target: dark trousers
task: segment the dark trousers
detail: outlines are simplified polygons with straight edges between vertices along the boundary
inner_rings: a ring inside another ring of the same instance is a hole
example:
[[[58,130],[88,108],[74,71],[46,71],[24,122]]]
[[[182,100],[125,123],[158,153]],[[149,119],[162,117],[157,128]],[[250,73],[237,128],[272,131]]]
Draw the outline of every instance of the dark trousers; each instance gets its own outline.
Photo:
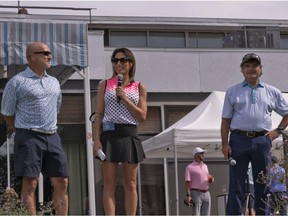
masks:
[[[229,143],[231,147],[232,151],[232,157],[236,160],[237,164],[234,166],[230,165],[229,172],[229,188],[228,201],[226,211],[226,215],[241,215],[243,209],[245,194],[245,181],[248,168],[249,161],[251,161],[254,181],[255,199],[255,209],[257,215],[265,215],[265,201],[266,197],[265,188],[266,185],[262,182],[261,184],[261,177],[260,179],[261,174],[266,176],[266,172],[267,166],[270,161],[270,157],[271,141],[269,137],[264,136],[260,136],[255,138],[251,138],[241,134],[231,133]]]

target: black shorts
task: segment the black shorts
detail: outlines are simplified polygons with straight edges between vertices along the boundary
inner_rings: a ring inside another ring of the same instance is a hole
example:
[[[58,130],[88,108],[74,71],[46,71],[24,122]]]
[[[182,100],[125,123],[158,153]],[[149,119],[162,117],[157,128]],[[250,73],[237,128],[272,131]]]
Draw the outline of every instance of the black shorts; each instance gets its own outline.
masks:
[[[44,177],[68,177],[68,167],[67,158],[65,153],[62,147],[61,141],[58,133],[51,134],[47,134],[36,132],[26,129],[16,129],[14,141],[14,162],[15,174],[17,177],[21,177],[25,176],[30,177],[39,177],[41,171]]]
[[[126,162],[134,164],[142,162],[145,157],[145,155],[142,144],[137,132],[137,126],[128,124],[115,124],[115,130],[111,131],[103,131],[101,134],[101,143],[103,146],[103,151],[106,155],[106,159],[107,161],[116,163],[121,162]]]

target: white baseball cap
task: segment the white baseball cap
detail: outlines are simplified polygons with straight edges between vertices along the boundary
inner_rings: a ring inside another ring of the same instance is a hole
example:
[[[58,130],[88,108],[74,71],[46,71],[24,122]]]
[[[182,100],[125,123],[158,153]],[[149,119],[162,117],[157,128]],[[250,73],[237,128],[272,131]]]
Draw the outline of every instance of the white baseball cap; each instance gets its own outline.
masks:
[[[197,147],[193,150],[193,154],[195,157],[195,154],[200,153],[204,153],[207,151],[199,147]]]

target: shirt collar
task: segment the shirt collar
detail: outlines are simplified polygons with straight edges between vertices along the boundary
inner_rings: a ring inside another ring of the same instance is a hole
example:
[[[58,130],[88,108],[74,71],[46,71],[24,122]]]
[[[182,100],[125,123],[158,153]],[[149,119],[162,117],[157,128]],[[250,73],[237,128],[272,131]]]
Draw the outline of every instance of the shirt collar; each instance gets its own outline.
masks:
[[[245,79],[242,83],[242,87],[248,86],[251,87],[251,86]],[[264,82],[260,81],[259,82],[256,87],[259,87],[264,88]]]
[[[25,69],[25,75],[26,73],[27,77],[38,77],[39,79],[39,76],[34,73],[29,66]],[[43,77],[47,77],[48,75],[46,71],[45,70]]]
[[[201,165],[205,163],[202,161],[198,162],[195,160],[192,162],[197,165]]]

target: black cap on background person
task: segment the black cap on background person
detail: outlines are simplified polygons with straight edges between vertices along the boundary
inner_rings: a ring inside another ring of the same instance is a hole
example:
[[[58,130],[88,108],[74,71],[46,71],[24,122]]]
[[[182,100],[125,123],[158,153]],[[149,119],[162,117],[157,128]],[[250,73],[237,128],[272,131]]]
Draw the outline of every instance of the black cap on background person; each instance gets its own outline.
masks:
[[[242,67],[244,63],[249,62],[247,61],[255,60],[261,64],[261,59],[257,54],[253,53],[249,53],[247,54],[242,58],[241,67]]]

